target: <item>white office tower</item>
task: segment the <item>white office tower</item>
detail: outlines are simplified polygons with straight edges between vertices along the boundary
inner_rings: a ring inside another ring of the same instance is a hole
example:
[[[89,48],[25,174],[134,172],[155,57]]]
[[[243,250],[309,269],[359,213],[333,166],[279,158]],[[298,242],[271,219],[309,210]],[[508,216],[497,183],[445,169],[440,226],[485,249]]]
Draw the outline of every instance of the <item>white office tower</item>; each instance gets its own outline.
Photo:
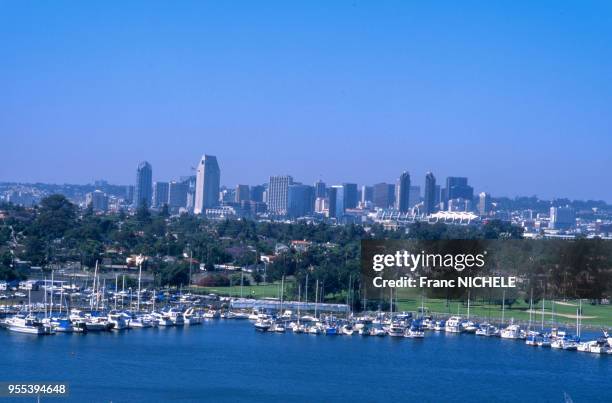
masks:
[[[215,156],[204,155],[201,159],[198,165],[196,179],[194,214],[201,214],[205,213],[206,208],[214,207],[218,205],[219,201],[220,173],[219,165]]]

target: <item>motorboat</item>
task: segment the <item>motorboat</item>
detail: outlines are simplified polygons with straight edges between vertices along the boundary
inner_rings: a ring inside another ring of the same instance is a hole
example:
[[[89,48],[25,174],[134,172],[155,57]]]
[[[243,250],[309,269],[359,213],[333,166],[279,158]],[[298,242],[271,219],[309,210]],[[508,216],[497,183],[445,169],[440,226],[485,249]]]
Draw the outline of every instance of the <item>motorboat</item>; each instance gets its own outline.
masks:
[[[112,330],[125,330],[130,328],[131,317],[123,312],[112,311],[107,315],[108,319],[108,323],[112,325]]]
[[[203,314],[203,318],[206,319],[214,319],[219,318],[220,315],[218,311],[214,310],[208,310]]]
[[[561,349],[571,351],[575,351],[578,347],[578,343],[570,338],[569,337],[566,337],[562,338],[557,338],[551,341],[551,347],[557,349]]]
[[[406,329],[404,333],[404,337],[409,338],[424,338],[425,334],[424,330],[422,325],[418,323],[413,323],[410,327]]]
[[[340,334],[345,335],[349,335],[349,336],[353,335],[355,331],[353,327],[349,324],[345,324],[341,326],[340,330]]]
[[[147,328],[152,327],[156,324],[151,316],[149,315],[136,314],[131,317],[130,323],[130,327],[133,328]]]
[[[501,330],[500,337],[504,339],[520,339],[522,335],[520,326],[512,324],[507,327],[506,328]]]
[[[272,325],[272,322],[268,320],[258,320],[258,321],[254,323],[254,326],[257,331],[260,331],[265,332],[269,330]]]
[[[445,328],[445,332],[450,333],[460,333],[463,331],[462,320],[459,316],[452,316],[446,321]]]
[[[433,330],[436,331],[445,331],[446,323],[444,320],[439,320],[435,322]]]
[[[462,329],[463,327],[463,332],[470,333],[475,333],[478,328],[478,326],[472,321],[465,321],[461,323]]]
[[[482,323],[475,332],[475,335],[480,336],[490,337],[493,336],[499,336],[499,329],[496,327],[488,323]]]
[[[33,315],[30,314],[26,315],[19,314],[7,319],[6,319],[4,323],[8,330],[13,332],[31,334],[42,335],[46,335],[53,334],[54,332],[51,326],[44,324]]]
[[[183,314],[184,323],[187,325],[195,325],[202,324],[203,318],[199,313],[194,310],[194,308],[188,308]]]
[[[174,326],[181,326],[185,324],[184,318],[182,312],[174,308],[170,308],[170,309],[164,312],[164,313],[170,320]]]
[[[406,327],[397,322],[393,322],[388,328],[387,331],[388,335],[392,337],[403,337]]]
[[[384,329],[377,327],[371,327],[370,330],[370,335],[373,336],[377,336],[382,337],[387,335],[387,333]]]
[[[157,322],[157,326],[164,327],[174,326],[174,323],[170,317],[170,316],[165,313],[167,312],[152,312],[151,317]]]
[[[52,320],[51,323],[55,332],[62,333],[71,333],[75,332],[75,327],[71,321],[67,318],[58,318]]]

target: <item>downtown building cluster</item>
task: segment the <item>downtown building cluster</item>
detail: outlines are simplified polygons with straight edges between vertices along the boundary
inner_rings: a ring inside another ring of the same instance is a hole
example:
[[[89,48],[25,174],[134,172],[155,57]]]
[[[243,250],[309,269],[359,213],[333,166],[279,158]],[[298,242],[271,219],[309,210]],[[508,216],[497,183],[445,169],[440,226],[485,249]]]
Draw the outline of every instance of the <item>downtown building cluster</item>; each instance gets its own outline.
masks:
[[[468,178],[451,176],[440,180],[430,171],[417,178],[406,171],[400,173],[394,181],[363,185],[347,182],[336,184],[328,184],[321,180],[311,184],[299,182],[290,175],[272,175],[267,182],[253,185],[239,184],[232,186],[221,186],[221,169],[216,156],[203,155],[196,165],[195,174],[165,181],[155,180],[153,166],[144,160],[137,165],[134,184],[126,186],[111,185],[105,181],[97,181],[92,185],[48,185],[0,184],[0,201],[27,206],[35,205],[46,195],[60,192],[83,207],[91,207],[95,212],[102,213],[109,211],[135,211],[139,206],[158,211],[165,209],[172,215],[193,214],[211,219],[246,218],[258,220],[325,222],[333,224],[364,224],[379,223],[390,229],[403,228],[417,221],[461,225],[477,225],[492,219],[498,219],[522,226],[527,236],[546,236],[605,235],[612,234],[612,210],[604,203],[604,209],[581,207],[578,201],[569,206],[570,201],[541,202],[536,208],[514,208],[510,199],[495,199],[486,192],[477,193],[469,183]]]
[[[357,224],[380,223],[390,229],[403,227],[418,221],[464,225],[477,225],[489,219],[500,219],[522,225],[528,233],[540,233],[545,230],[551,233],[565,233],[576,228],[576,212],[572,207],[559,205],[550,207],[548,214],[535,213],[530,210],[511,213],[498,210],[490,194],[485,192],[476,193],[466,177],[448,177],[440,182],[432,172],[427,172],[422,179],[424,186],[417,185],[409,172],[401,172],[395,181],[364,185],[353,183],[328,184],[320,180],[311,185],[297,181],[290,175],[272,175],[266,183],[253,185],[239,184],[231,187],[221,186],[221,170],[216,156],[203,155],[197,164],[196,175],[184,177],[174,181],[153,181],[153,168],[148,162],[141,162],[137,167],[135,184],[126,188],[125,202],[132,208],[143,206],[159,210],[166,206],[171,214],[187,213],[203,216],[211,219],[246,218],[269,220],[318,222],[323,221],[338,224]],[[98,191],[88,195],[95,210],[102,210],[106,205]]]

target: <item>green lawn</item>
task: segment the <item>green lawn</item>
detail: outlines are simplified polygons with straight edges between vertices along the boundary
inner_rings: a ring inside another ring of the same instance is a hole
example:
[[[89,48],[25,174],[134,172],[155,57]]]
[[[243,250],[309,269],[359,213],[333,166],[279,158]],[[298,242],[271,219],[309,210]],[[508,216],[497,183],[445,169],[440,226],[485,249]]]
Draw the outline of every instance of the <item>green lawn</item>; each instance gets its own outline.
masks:
[[[280,283],[256,285],[242,287],[242,296],[246,298],[248,297],[257,298],[278,298],[280,290]],[[241,287],[239,286],[223,287],[205,287],[195,286],[191,287],[191,290],[196,293],[212,293],[223,296],[241,297]]]

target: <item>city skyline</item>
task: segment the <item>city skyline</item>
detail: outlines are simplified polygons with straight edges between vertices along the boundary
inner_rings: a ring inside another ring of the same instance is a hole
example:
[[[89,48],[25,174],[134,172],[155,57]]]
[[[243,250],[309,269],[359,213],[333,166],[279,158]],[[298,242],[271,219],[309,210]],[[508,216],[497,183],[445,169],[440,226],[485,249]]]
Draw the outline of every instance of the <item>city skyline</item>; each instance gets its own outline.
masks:
[[[263,5],[245,3],[240,7],[192,2],[169,10],[160,5],[108,7],[62,7],[55,3],[30,7],[25,3],[7,3],[0,18],[0,49],[12,59],[0,67],[0,80],[5,96],[0,99],[0,130],[3,134],[3,157],[0,163],[0,181],[59,183],[89,183],[101,177],[113,183],[132,183],[134,165],[143,158],[155,166],[154,182],[188,175],[204,151],[223,159],[223,185],[264,183],[269,176],[289,174],[307,184],[321,178],[331,184],[392,182],[406,168],[422,187],[421,175],[431,170],[440,179],[450,176],[468,176],[475,189],[500,196],[537,195],[542,198],[602,199],[612,201],[609,173],[612,169],[612,126],[607,111],[611,102],[612,28],[604,16],[609,15],[612,5],[604,3],[558,5],[553,3],[530,4],[528,13],[522,4],[489,5],[475,9],[456,4],[392,2],[383,5],[352,2]]]

